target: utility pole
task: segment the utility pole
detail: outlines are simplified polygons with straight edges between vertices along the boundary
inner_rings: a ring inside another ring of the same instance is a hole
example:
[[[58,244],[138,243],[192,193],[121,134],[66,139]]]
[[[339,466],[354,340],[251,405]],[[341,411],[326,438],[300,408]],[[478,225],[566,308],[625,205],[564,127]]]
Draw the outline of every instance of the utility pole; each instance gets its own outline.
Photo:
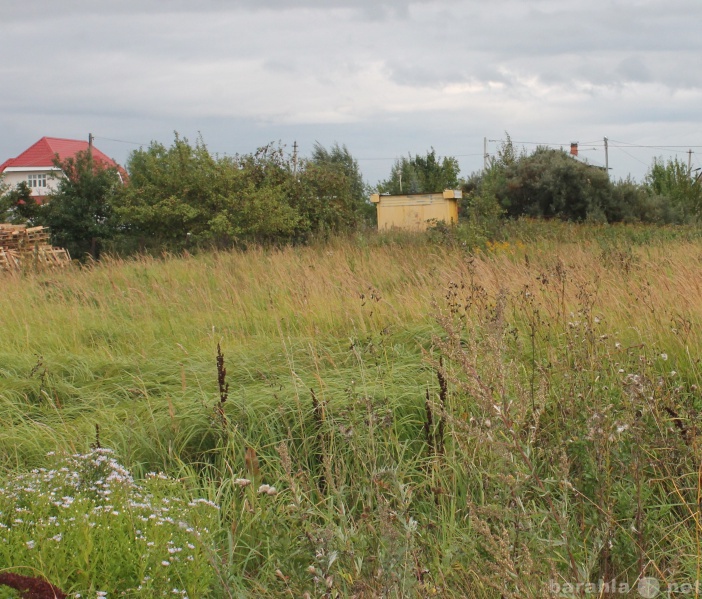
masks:
[[[488,166],[488,162],[487,143],[487,137],[484,137],[484,170],[487,170]]]
[[[688,174],[692,173],[691,172],[691,163],[692,153],[692,149],[689,149],[688,152]]]
[[[91,169],[92,169],[92,163],[93,147],[94,137],[92,133],[89,133],[88,144],[88,158]]]
[[[297,154],[298,146],[296,141],[294,141],[293,148],[293,166],[294,174],[297,175],[298,153]]]
[[[605,164],[606,172],[608,177],[609,179],[609,169],[608,148],[608,138],[604,137],[605,162]]]

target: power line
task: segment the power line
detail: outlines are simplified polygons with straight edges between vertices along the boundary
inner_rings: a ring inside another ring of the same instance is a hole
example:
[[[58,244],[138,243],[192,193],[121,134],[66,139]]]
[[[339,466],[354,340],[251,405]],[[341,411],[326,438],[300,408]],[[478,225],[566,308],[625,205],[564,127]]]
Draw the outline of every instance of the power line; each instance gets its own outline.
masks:
[[[142,142],[138,142],[122,140],[103,137],[95,136],[93,136],[94,139],[98,139],[102,140],[128,144],[140,146],[150,145],[149,144]]]
[[[648,167],[649,165],[633,155],[620,147],[621,146],[611,146],[609,147],[614,147],[628,156],[633,159]]]
[[[612,144],[620,144],[626,147],[633,148],[644,148],[687,152],[687,149],[696,148],[702,148],[702,145],[679,144],[667,145],[638,144],[610,139],[610,147],[620,147]],[[513,144],[522,145],[531,145],[557,147],[569,146],[571,142],[563,143],[511,140]],[[596,141],[590,142],[579,142],[579,146],[591,146],[599,146],[604,142]],[[502,139],[489,139],[488,141],[494,143],[501,143],[507,141]]]
[[[397,160],[401,158],[399,155],[394,157],[379,157],[359,158],[355,158],[356,160],[361,161],[376,161]],[[483,155],[480,151],[479,153],[459,154],[452,154],[449,156],[447,155],[446,157],[452,157],[456,158],[461,157],[466,157],[481,156]]]
[[[673,145],[650,145],[634,144],[627,142],[619,141],[610,139],[612,142],[625,145],[626,147],[639,148],[669,149],[680,148],[702,148],[702,145],[691,145],[687,144]]]

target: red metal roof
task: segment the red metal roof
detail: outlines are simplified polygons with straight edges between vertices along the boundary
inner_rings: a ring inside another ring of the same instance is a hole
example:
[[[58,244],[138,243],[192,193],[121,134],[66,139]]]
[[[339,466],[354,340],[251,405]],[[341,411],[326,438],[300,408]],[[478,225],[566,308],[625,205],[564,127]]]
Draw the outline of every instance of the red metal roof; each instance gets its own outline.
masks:
[[[79,152],[88,150],[88,142],[83,140],[75,140],[59,138],[43,137],[38,141],[14,159],[9,159],[0,165],[0,173],[9,167],[27,167],[48,168],[54,166],[54,159],[57,154],[61,161],[74,156]],[[94,159],[98,160],[109,167],[117,167],[120,171],[124,170],[113,160],[93,146],[92,151]]]

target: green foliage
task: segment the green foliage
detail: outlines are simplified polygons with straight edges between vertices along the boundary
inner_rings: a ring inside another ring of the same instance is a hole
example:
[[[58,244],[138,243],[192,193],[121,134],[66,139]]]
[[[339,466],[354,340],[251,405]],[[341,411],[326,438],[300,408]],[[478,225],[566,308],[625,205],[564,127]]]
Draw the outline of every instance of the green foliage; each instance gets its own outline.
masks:
[[[553,217],[581,221],[601,210],[604,198],[609,186],[607,175],[601,170],[576,161],[564,151],[538,147],[531,155],[521,157],[512,165],[505,169],[506,186],[498,191],[498,197],[509,216]]]
[[[131,183],[126,189],[116,210],[129,236],[140,240],[140,245],[150,244],[167,249],[177,249],[197,245],[226,245],[245,234],[252,237],[263,238],[288,235],[295,229],[297,218],[292,208],[282,201],[287,175],[281,149],[263,147],[255,155],[232,158],[219,158],[211,155],[201,139],[192,147],[187,140],[176,135],[173,145],[169,148],[154,142],[148,149],[133,151],[128,162]]]
[[[317,142],[314,146],[309,162],[319,167],[327,167],[340,173],[348,179],[351,193],[353,200],[360,205],[367,201],[367,197],[369,194],[369,187],[364,181],[357,160],[353,158],[346,146],[334,143],[329,150]]]
[[[25,181],[21,182],[13,189],[0,196],[0,222],[5,222],[15,224],[25,224],[29,226],[34,226],[40,223],[42,209],[35,199],[32,195],[31,189]]]
[[[370,203],[369,198],[371,188],[364,180],[357,161],[351,154],[346,146],[335,143],[328,149],[316,142],[305,170],[315,167],[322,169],[328,169],[334,172],[337,176],[347,180],[344,184],[347,189],[344,194],[349,196],[347,202],[355,220],[360,220],[371,223],[376,217],[376,210],[374,205]]]
[[[657,158],[645,178],[645,186],[651,197],[661,196],[666,197],[671,206],[671,210],[677,212],[682,220],[698,219],[702,213],[702,185],[698,177],[694,177],[686,165],[676,158],[665,163]]]
[[[229,247],[234,244],[252,242],[261,243],[301,241],[320,233],[352,228],[358,224],[360,200],[358,170],[347,150],[336,148],[329,153],[318,147],[316,161],[301,164],[297,174],[280,146],[266,145],[252,154],[224,157],[212,156],[201,139],[194,146],[177,135],[170,149],[155,142],[147,149],[133,152],[129,160],[130,183],[116,209],[124,226],[125,236],[137,241],[140,247],[151,245],[159,248],[174,249],[201,246]]]
[[[72,256],[81,259],[88,255],[95,259],[99,258],[100,254],[106,243],[115,236],[117,226],[113,216],[113,204],[123,185],[119,172],[116,168],[106,166],[99,161],[95,161],[88,150],[62,161],[56,160],[55,165],[62,170],[64,176],[60,178],[57,190],[48,197],[46,205],[41,208],[40,215],[37,219],[38,224],[50,227],[53,244],[68,249]]]
[[[392,168],[390,178],[378,184],[377,189],[379,193],[399,194],[426,193],[433,193],[440,192],[446,189],[457,189],[460,185],[459,177],[460,169],[457,159],[453,157],[438,158],[435,151],[432,147],[425,157],[419,155],[404,157],[396,161]]]
[[[214,577],[211,562],[213,537],[208,531],[216,526],[218,518],[216,507],[200,500],[189,501],[178,483],[162,475],[152,475],[140,483],[135,483],[130,473],[105,449],[96,449],[84,455],[47,456],[47,467],[9,477],[0,490],[0,561],[5,572],[39,575],[73,596],[93,596],[101,592],[109,596],[124,594],[135,597],[173,596],[206,597],[213,590]]]
[[[464,185],[464,191],[479,213],[492,206],[488,198],[496,199],[508,217],[555,218],[575,221],[614,222],[681,223],[695,218],[702,206],[702,192],[698,183],[690,177],[685,167],[679,161],[672,161],[664,165],[656,160],[643,186],[629,179],[612,183],[604,170],[575,159],[564,151],[538,147],[531,153],[517,151],[507,133],[506,139],[484,172],[471,175]],[[477,208],[480,201],[488,203],[481,208]]]
[[[626,179],[612,184],[610,199],[605,208],[606,217],[609,222],[637,222],[667,224],[672,223],[683,223],[686,219],[680,206],[673,203],[668,196],[656,193],[645,185],[638,184],[630,179]]]

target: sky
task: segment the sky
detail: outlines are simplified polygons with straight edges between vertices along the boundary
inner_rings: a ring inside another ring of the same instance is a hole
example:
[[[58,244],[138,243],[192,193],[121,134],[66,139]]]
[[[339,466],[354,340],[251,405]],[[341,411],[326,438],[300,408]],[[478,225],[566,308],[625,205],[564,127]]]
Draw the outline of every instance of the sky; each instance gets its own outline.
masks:
[[[315,143],[347,145],[370,185],[388,177],[395,159],[435,149],[438,155],[458,158],[464,177],[484,167],[484,147],[493,156],[507,135],[529,152],[538,144],[569,149],[571,142],[579,142],[580,157],[599,166],[609,162],[612,178],[643,179],[654,158],[676,158],[702,168],[702,2],[698,0],[179,0],[60,0],[0,0],[0,162],[16,156],[43,136],[87,139],[92,132],[97,147],[124,165],[132,151],[156,141],[170,146],[176,133],[194,142],[199,135],[212,153],[226,155],[249,153],[268,143],[282,143],[291,154],[296,143],[300,157],[310,156]]]

